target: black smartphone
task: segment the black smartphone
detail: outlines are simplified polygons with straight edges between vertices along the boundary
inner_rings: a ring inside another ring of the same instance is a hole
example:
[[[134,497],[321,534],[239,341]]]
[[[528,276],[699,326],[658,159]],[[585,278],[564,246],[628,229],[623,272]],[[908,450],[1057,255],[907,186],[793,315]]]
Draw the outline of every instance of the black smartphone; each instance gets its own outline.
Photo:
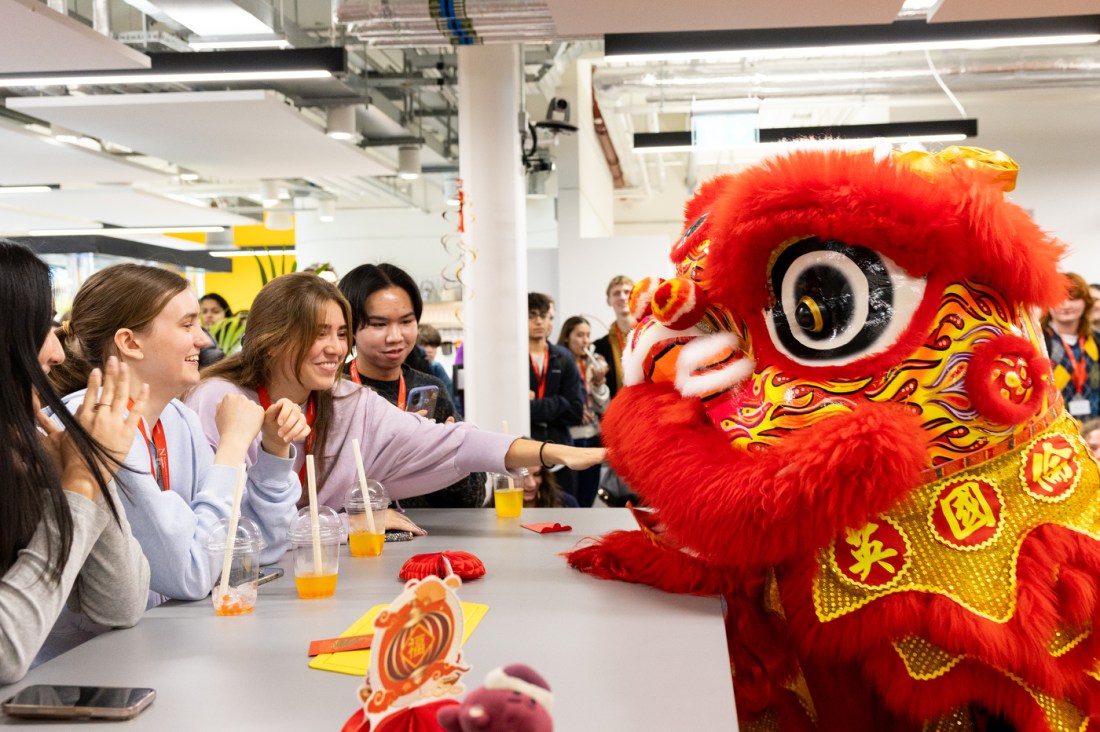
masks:
[[[155,691],[150,688],[50,685],[32,685],[23,689],[0,705],[4,713],[16,717],[62,719],[132,719],[155,699]]]
[[[406,406],[405,410],[408,412],[417,413],[421,411],[426,411],[426,417],[431,420],[434,416],[439,390],[438,386],[432,385],[427,385],[414,388],[407,394]]]
[[[284,569],[280,567],[266,567],[268,568],[263,568],[256,584],[257,587],[278,579],[284,575]]]

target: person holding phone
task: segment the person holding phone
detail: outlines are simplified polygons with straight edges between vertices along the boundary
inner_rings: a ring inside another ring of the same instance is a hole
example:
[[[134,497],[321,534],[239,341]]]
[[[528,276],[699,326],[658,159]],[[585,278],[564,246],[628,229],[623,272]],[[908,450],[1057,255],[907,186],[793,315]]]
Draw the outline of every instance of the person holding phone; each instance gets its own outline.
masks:
[[[358,481],[352,441],[358,439],[367,476],[382,483],[391,497],[400,501],[430,493],[478,471],[504,472],[525,466],[563,464],[578,470],[603,461],[605,450],[574,448],[481,431],[465,423],[442,424],[396,409],[379,394],[342,377],[342,366],[352,345],[351,329],[352,309],[339,289],[309,272],[280,275],[261,288],[250,310],[249,334],[241,351],[203,372],[203,381],[186,396],[187,403],[198,413],[210,444],[216,448],[222,438],[215,420],[216,406],[228,394],[242,395],[253,401],[289,399],[305,412],[311,426],[310,439],[296,441],[295,470],[303,464],[306,453],[316,456],[319,502],[340,510],[348,487]],[[260,444],[254,440],[247,459],[254,460]],[[388,523],[387,528],[405,528]]]
[[[119,384],[128,378],[127,368],[114,361],[88,377],[88,398],[76,417],[69,414],[46,377],[49,371],[63,362],[65,354],[51,328],[53,308],[49,268],[26,248],[0,240],[0,344],[0,371],[8,381],[0,392],[0,420],[5,434],[0,446],[0,588],[0,685],[20,680],[30,667],[84,639],[67,632],[87,621],[101,627],[129,627],[137,623],[144,611],[149,583],[149,565],[132,534],[113,478],[137,428],[137,418],[111,402]],[[58,412],[63,432],[39,410],[44,405]],[[144,392],[137,394],[137,404],[144,403]],[[72,623],[59,620],[69,615]]]
[[[439,422],[455,422],[459,417],[444,384],[435,376],[411,367],[406,360],[417,346],[419,322],[424,307],[420,293],[411,275],[389,263],[361,265],[348,272],[339,283],[340,290],[351,306],[355,351],[355,358],[346,365],[345,372],[352,381],[369,387],[399,409],[410,411],[410,398],[418,394],[435,394],[434,410],[422,415]],[[482,507],[486,497],[484,473],[477,472],[463,477],[452,485],[435,492],[402,500],[402,507]]]
[[[215,578],[203,542],[212,524],[230,515],[238,471],[254,439],[263,447],[251,457],[241,512],[259,525],[266,545],[259,556],[264,564],[277,560],[288,546],[287,529],[296,512],[301,486],[292,466],[297,453],[291,445],[310,431],[295,403],[277,400],[263,409],[244,397],[232,396],[215,403],[213,419],[227,438],[212,452],[198,417],[177,396],[199,381],[198,354],[205,341],[198,300],[182,277],[165,269],[124,263],[95,272],[77,292],[63,340],[68,362],[51,373],[51,378],[72,409],[86,397],[80,387],[86,371],[114,356],[129,366],[130,382],[117,397],[125,407],[141,383],[149,383],[149,399],[131,408],[141,419],[117,481],[124,486],[123,502],[151,568],[151,588],[156,595],[179,600],[199,600],[210,593]]]

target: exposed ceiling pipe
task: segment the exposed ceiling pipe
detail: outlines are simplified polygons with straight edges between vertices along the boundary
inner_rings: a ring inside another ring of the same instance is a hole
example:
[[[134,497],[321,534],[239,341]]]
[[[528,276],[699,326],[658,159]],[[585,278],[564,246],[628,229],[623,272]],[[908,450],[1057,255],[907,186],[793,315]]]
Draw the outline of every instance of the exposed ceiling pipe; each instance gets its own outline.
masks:
[[[111,30],[109,0],[93,0],[93,28],[96,32],[107,36],[111,36]]]

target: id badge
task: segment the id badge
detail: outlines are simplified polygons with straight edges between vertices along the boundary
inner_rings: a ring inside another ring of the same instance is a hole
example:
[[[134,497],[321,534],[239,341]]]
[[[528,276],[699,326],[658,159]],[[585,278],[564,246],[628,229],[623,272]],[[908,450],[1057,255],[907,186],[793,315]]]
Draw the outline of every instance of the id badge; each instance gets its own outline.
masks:
[[[1068,410],[1071,416],[1078,417],[1088,417],[1091,413],[1091,407],[1089,399],[1079,398],[1074,398],[1068,402]]]

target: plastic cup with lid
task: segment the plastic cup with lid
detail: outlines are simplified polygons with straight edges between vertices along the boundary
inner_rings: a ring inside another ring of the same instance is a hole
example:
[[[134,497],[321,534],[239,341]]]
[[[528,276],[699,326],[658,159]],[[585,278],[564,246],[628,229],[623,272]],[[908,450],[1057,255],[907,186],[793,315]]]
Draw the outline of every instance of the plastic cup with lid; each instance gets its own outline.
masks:
[[[368,557],[379,556],[382,552],[385,539],[386,511],[390,501],[389,497],[381,483],[368,479],[365,483],[366,490],[357,482],[350,486],[345,496],[345,507],[348,523],[348,540],[351,557]]]
[[[204,543],[210,562],[213,585],[211,597],[216,615],[227,616],[250,614],[255,607],[260,569],[260,553],[265,544],[259,526],[247,517],[241,516],[238,520],[234,540],[227,543],[227,536],[230,520],[224,517],[214,524],[207,533]],[[228,581],[225,592],[221,592],[222,570],[225,565],[225,553],[231,552]]]
[[[314,534],[311,524],[309,507],[301,509],[292,521],[287,535],[294,551],[294,567],[296,584],[300,598],[309,599],[325,598],[334,595],[338,575],[340,547],[344,539],[344,530],[342,522],[335,510],[328,506],[318,506],[317,546],[314,545]]]

